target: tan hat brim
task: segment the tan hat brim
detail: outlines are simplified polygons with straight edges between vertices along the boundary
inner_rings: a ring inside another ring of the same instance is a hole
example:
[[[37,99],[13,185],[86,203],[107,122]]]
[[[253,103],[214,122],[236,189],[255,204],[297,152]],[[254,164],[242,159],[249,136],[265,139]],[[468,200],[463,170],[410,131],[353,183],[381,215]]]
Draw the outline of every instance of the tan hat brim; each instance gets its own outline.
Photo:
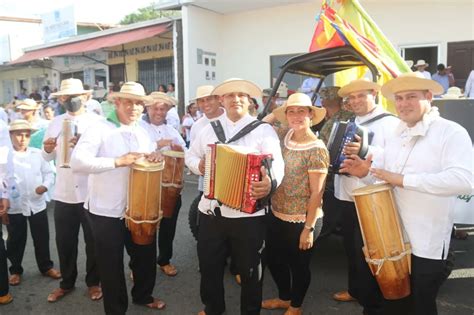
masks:
[[[289,106],[286,104],[277,108],[272,112],[276,119],[279,121],[283,124],[288,125],[288,122],[286,116],[286,110],[288,107],[295,106],[307,107],[311,108],[313,115],[311,122],[311,126],[315,125],[322,121],[325,118],[326,114],[326,109],[319,107],[313,106],[309,106],[305,104],[302,104],[294,103]]]
[[[255,84],[249,81],[245,80],[228,80],[215,87],[211,94],[211,95],[215,95],[222,96],[226,94],[233,93],[243,93],[247,94],[252,97],[261,97],[262,93],[261,89]]]
[[[367,90],[371,90],[380,91],[381,87],[380,85],[374,82],[369,81],[365,81],[359,80],[361,81],[354,81],[340,88],[338,92],[338,95],[343,98],[348,96],[351,93],[359,91]]]
[[[51,93],[50,96],[56,96],[73,95],[77,95],[88,94],[93,92],[93,90],[62,90],[64,91],[60,91],[53,93]]]
[[[114,92],[109,95],[108,98],[109,101],[112,101],[118,98],[130,99],[143,101],[148,107],[153,100],[153,98],[149,96],[143,96],[129,93],[119,92]]]
[[[37,110],[41,107],[40,106],[34,107],[28,106],[30,105],[23,105],[25,104],[16,106],[17,109],[24,110]]]
[[[389,81],[382,86],[381,90],[384,97],[391,100],[395,100],[395,94],[399,92],[408,91],[422,91],[427,90],[431,91],[435,95],[439,95],[444,92],[444,88],[440,84],[433,80],[420,78],[416,77],[399,77]]]

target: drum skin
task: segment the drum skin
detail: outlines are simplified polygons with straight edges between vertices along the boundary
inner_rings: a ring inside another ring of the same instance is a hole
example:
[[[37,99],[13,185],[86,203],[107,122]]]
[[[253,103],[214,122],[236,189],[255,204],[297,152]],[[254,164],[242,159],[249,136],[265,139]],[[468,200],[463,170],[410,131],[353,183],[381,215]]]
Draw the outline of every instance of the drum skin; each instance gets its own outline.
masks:
[[[365,246],[364,245],[363,251],[372,273],[375,277],[379,285],[381,291],[385,299],[392,300],[404,298],[410,294],[410,271],[411,265],[410,248],[410,244],[404,241],[398,214],[393,195],[392,186],[385,184],[377,184],[360,188],[353,191],[361,231]]]
[[[163,154],[165,163],[161,187],[162,190],[161,195],[161,207],[163,211],[163,217],[170,218],[173,216],[177,201],[180,196],[184,181],[183,177],[184,173],[184,152],[178,151],[164,151]]]

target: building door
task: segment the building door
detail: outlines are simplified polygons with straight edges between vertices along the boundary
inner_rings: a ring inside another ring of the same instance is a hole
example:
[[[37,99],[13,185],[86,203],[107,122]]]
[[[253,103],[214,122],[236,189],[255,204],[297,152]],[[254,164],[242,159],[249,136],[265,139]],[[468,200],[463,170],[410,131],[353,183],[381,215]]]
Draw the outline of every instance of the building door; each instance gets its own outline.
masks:
[[[115,65],[111,65],[109,66],[109,70],[110,82],[114,83],[114,86],[118,87],[120,82],[125,82],[125,65],[123,64],[119,64]]]
[[[138,66],[138,78],[139,82],[143,85],[148,93],[152,92],[157,90],[160,84],[168,85],[170,83],[174,83],[174,76],[173,57],[167,57],[163,58],[155,59],[139,61]]]
[[[474,41],[464,41],[462,42],[454,42],[448,43],[448,54],[447,63],[452,66],[452,70],[455,80],[455,85],[463,89],[464,89],[466,81],[471,70],[474,70]]]

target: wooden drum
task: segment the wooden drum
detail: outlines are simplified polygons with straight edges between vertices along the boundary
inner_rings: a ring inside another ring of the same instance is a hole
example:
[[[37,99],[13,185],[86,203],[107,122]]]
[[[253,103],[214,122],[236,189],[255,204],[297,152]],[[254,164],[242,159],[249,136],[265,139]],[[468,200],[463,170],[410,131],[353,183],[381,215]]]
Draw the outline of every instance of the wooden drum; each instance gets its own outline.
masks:
[[[385,299],[392,300],[404,298],[410,294],[411,250],[410,244],[404,241],[402,230],[398,214],[393,195],[392,186],[388,184],[377,184],[355,189],[353,192],[359,222],[364,243],[363,252],[372,273],[375,277]]]
[[[161,204],[161,190],[159,189],[162,179],[162,173],[164,166],[164,162],[152,163],[144,159],[140,159],[131,166],[129,183],[128,200],[128,208],[126,212],[126,224],[132,235],[133,242],[139,245],[144,245],[151,244],[154,240],[158,224],[162,217]]]
[[[168,218],[172,217],[184,183],[183,174],[184,176],[184,152],[180,151],[173,151],[172,150],[160,152],[164,155],[165,167],[163,173],[163,178],[161,186],[162,190],[161,194],[161,206],[163,210],[163,217]]]

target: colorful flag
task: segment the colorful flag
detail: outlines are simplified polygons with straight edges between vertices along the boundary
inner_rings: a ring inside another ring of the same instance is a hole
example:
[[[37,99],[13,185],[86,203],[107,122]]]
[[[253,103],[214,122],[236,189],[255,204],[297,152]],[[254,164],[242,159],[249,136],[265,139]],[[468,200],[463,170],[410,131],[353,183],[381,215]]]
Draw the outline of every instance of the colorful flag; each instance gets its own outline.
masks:
[[[323,0],[321,11],[317,19],[317,23],[310,48],[310,52],[333,47],[351,46],[376,67],[380,74],[376,81],[381,85],[402,73],[411,71],[409,67],[400,55],[361,6],[357,0]],[[359,67],[339,72],[335,74],[335,80],[337,85],[341,86],[355,79],[363,77],[367,73],[368,67]],[[394,105],[383,98],[382,105],[389,111],[395,112]]]

